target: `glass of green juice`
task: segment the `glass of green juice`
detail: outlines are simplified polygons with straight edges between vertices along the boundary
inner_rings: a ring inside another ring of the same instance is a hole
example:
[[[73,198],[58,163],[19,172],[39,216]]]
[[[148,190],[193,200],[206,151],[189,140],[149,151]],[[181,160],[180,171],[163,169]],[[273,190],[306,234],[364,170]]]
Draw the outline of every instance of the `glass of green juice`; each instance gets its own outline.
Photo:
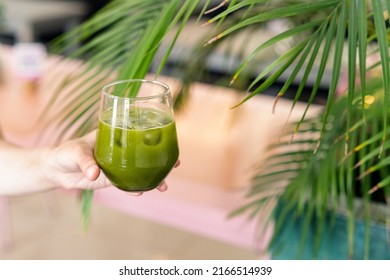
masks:
[[[94,154],[96,161],[113,185],[122,190],[130,192],[142,192],[154,189],[163,181],[177,162],[179,155],[178,143],[170,90],[168,85],[158,81],[137,79],[114,82],[103,87],[101,98],[97,136]]]

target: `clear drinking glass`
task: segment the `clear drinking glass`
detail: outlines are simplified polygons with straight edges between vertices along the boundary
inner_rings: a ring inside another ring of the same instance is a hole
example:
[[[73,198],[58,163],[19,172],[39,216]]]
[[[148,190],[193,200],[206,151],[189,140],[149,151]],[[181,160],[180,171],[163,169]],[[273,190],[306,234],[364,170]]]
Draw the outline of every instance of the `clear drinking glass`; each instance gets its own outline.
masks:
[[[146,191],[156,188],[165,178],[177,162],[179,155],[178,143],[170,90],[166,84],[157,81],[143,80],[123,80],[106,85],[102,91],[96,144],[94,153],[96,161],[112,184],[122,190],[132,192]],[[136,96],[132,97],[136,91]]]

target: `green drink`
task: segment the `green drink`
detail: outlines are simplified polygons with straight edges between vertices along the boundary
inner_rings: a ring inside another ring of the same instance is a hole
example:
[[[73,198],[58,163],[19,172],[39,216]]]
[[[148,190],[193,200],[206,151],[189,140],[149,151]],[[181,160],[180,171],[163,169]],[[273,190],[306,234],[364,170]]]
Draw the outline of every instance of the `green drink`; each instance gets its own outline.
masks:
[[[103,94],[94,154],[97,162],[106,176],[114,186],[122,190],[132,192],[146,191],[156,188],[166,177],[177,162],[179,154],[177,137],[175,124],[171,107],[171,101],[169,93],[160,83],[140,80],[124,81],[138,84],[139,92],[136,98],[119,97],[112,94],[114,91]],[[105,87],[121,86],[122,81]],[[160,89],[156,94],[155,89]]]
[[[175,124],[173,120],[166,114],[155,109],[139,108],[132,108],[129,118],[120,117],[120,119],[126,119],[128,123],[125,128],[119,127],[112,127],[109,123],[110,117],[105,118],[105,113],[99,122],[98,133],[95,152],[95,158],[108,179],[117,187],[126,191],[145,191],[153,189],[161,183],[175,164],[178,159],[178,148]],[[109,110],[106,115],[110,116],[112,114]],[[138,115],[136,119],[131,115]],[[138,110],[138,114],[134,113]]]

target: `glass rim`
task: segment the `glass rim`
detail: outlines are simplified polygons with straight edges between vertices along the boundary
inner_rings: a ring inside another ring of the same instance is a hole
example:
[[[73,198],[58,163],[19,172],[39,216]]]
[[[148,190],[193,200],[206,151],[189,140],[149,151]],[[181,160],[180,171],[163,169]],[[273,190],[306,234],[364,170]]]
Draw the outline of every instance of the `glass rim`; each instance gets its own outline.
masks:
[[[118,80],[110,83],[102,87],[102,92],[106,97],[115,99],[128,100],[145,100],[152,99],[164,96],[165,95],[170,95],[170,88],[166,83],[159,81],[155,80],[141,79],[127,79],[123,80]],[[164,88],[164,92],[156,94],[153,94],[149,96],[141,96],[131,97],[117,96],[112,94],[107,91],[107,89],[116,85],[126,83],[133,83],[136,82],[152,84],[160,86]]]

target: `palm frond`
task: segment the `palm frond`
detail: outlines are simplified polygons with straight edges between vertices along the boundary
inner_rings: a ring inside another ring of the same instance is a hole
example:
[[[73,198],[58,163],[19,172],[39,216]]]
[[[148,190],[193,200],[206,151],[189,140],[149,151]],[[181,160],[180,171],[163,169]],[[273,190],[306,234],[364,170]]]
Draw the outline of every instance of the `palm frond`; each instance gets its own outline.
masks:
[[[269,246],[277,252],[282,241],[277,237],[286,225],[286,220],[292,212],[295,217],[302,217],[301,230],[301,249],[307,241],[306,237],[314,222],[315,226],[315,237],[313,241],[313,256],[315,257],[321,245],[322,232],[326,221],[334,219],[339,207],[343,204],[348,217],[347,238],[350,257],[354,255],[355,220],[359,218],[355,212],[355,196],[360,193],[364,208],[364,219],[367,228],[372,218],[370,211],[370,203],[374,192],[382,188],[387,188],[390,181],[390,160],[386,158],[377,158],[380,153],[388,154],[390,146],[390,141],[386,140],[381,149],[382,133],[380,129],[381,113],[378,109],[383,105],[380,97],[374,103],[365,108],[367,116],[365,125],[356,125],[354,130],[350,130],[350,144],[356,146],[358,142],[364,143],[349,154],[346,159],[344,152],[344,134],[347,124],[348,97],[343,97],[336,101],[329,112],[326,125],[322,125],[322,121],[327,109],[326,106],[322,113],[312,118],[306,119],[303,130],[295,131],[295,137],[291,142],[283,140],[269,146],[269,154],[266,161],[255,170],[251,187],[246,196],[247,203],[235,212],[241,214],[256,209],[257,214],[253,219],[263,219],[262,211],[256,208],[266,200],[274,199],[284,206],[277,209],[275,222],[274,237]],[[353,102],[354,115],[353,113],[352,124],[356,122],[361,123],[360,97]],[[369,228],[365,234],[365,257],[369,258]],[[281,138],[289,138],[289,134],[294,133],[293,124],[286,130]],[[316,145],[321,136],[321,141]],[[298,253],[297,258],[302,257]]]
[[[357,19],[358,31],[357,30],[358,38],[359,64],[360,81],[361,87],[361,99],[364,100],[366,92],[366,62],[367,46],[368,42],[367,37],[368,37],[367,16],[367,5],[366,1],[358,1],[357,13],[358,17]],[[365,123],[365,112],[364,103],[362,103],[362,118]]]
[[[381,63],[383,74],[384,100],[383,107],[383,129],[382,146],[386,138],[387,131],[388,105],[388,101],[390,94],[390,82],[389,53],[389,49],[388,40],[385,22],[383,11],[384,11],[382,1],[378,0],[372,0],[372,4],[375,26],[377,34],[377,39],[379,47],[381,59],[382,65]],[[387,7],[388,10],[390,7]]]

